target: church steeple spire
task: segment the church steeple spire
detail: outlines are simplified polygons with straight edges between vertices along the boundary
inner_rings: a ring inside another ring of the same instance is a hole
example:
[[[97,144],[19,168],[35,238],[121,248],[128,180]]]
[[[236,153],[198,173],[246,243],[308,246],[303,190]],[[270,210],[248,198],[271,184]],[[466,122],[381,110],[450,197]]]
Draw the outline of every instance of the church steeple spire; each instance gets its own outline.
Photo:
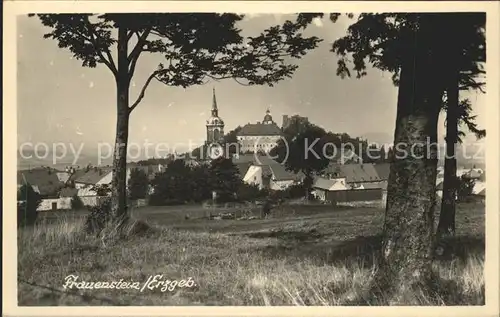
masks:
[[[211,113],[211,117],[207,121],[206,127],[207,129],[207,144],[211,144],[215,142],[221,142],[224,135],[224,122],[218,115],[218,108],[215,91],[215,88],[213,88],[213,93]]]
[[[218,115],[217,101],[216,100],[215,88],[213,88],[213,97],[212,108],[211,113],[212,111],[212,116],[217,117]]]

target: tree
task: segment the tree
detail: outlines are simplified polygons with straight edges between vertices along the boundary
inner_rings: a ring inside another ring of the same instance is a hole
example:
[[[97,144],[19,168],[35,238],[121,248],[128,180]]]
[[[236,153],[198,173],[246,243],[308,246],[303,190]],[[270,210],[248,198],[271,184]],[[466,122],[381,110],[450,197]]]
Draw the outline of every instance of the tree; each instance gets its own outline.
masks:
[[[447,116],[446,125],[446,152],[444,168],[443,193],[437,231],[438,238],[445,236],[455,235],[455,220],[457,191],[459,190],[460,183],[456,176],[457,170],[456,147],[456,143],[462,143],[461,137],[465,133],[459,130],[459,125],[465,125],[469,131],[473,132],[478,140],[486,136],[486,131],[478,128],[475,122],[475,116],[471,115],[472,108],[469,100],[465,99],[460,102],[458,107],[450,106],[446,103],[444,107]],[[455,100],[459,97],[455,95]]]
[[[385,151],[385,147],[383,146],[381,146],[379,152],[379,162],[387,162],[387,155]]]
[[[245,202],[250,201],[254,201],[257,199],[262,198],[267,196],[267,192],[268,191],[259,189],[258,185],[243,183],[245,182],[241,182],[238,188],[237,195],[237,199],[240,201]]]
[[[332,50],[339,55],[337,74],[341,76],[350,76],[349,61],[352,56],[352,67],[358,78],[365,76],[367,61],[376,68],[393,73],[393,83],[398,86],[396,126],[394,137],[394,148],[391,154],[391,168],[389,180],[383,235],[383,251],[380,260],[380,269],[374,281],[382,283],[392,292],[402,292],[409,287],[428,281],[431,277],[431,264],[433,240],[433,222],[435,203],[435,185],[437,162],[437,149],[433,145],[437,139],[437,120],[442,104],[442,97],[447,85],[451,72],[446,63],[448,49],[446,40],[453,28],[449,20],[460,13],[399,14],[394,13],[384,14],[361,14],[356,22],[348,28],[348,35],[334,42]],[[480,46],[473,42],[460,61],[460,67],[471,69],[475,68],[470,58]],[[477,84],[471,73],[461,72],[458,76],[458,84],[472,87]],[[336,20],[339,16],[334,14],[331,20]],[[452,33],[456,37],[463,36],[458,33]]]
[[[180,159],[176,159],[168,164],[164,172],[156,176],[154,180],[151,183],[154,189],[153,193],[150,198],[150,204],[155,205],[163,205],[182,204],[190,201],[193,190],[193,180],[190,167],[186,165],[184,160]]]
[[[238,169],[231,159],[220,157],[220,158],[213,160],[210,165],[210,176],[212,187],[211,185],[212,190],[217,193],[217,202],[225,202],[234,201],[235,199],[242,181],[240,178]]]
[[[307,15],[299,16],[298,22],[286,21],[282,26],[274,26],[265,30],[259,36],[243,39],[236,24],[243,19],[243,15],[229,14],[197,13],[168,14],[148,13],[132,14],[37,14],[43,25],[52,29],[44,37],[56,40],[60,48],[66,48],[86,67],[95,67],[99,64],[103,64],[111,71],[116,83],[116,103],[117,115],[115,145],[113,160],[112,201],[112,210],[115,220],[124,221],[128,217],[126,201],[126,159],[130,113],[140,104],[150,83],[155,80],[167,85],[186,87],[205,83],[209,79],[217,79],[232,78],[239,82],[246,80],[248,85],[271,85],[292,75],[297,67],[289,62],[300,58],[308,51],[315,48],[320,41],[317,37],[304,38],[300,32],[308,23]],[[137,99],[131,103],[129,96],[129,90],[138,60],[143,53],[155,53],[165,57],[165,63],[160,63],[157,69],[153,70],[145,82]],[[112,55],[112,50],[116,46],[116,61]]]
[[[78,195],[76,194],[72,196],[71,201],[71,209],[76,210],[80,210],[84,208],[85,207],[82,201]]]
[[[320,172],[328,166],[329,162],[326,141],[327,133],[323,129],[308,123],[303,130],[299,130],[298,134],[294,135],[285,131],[285,140],[281,139],[278,142],[276,147],[272,149],[270,154],[281,164],[284,164],[286,169],[295,173],[302,172],[305,176],[304,180],[305,196],[309,200],[309,194],[313,183],[314,175]],[[296,129],[292,124],[291,129]]]
[[[212,193],[211,190],[211,186],[210,173],[209,168],[205,165],[196,166],[191,168],[192,181],[191,182],[192,186],[191,199],[195,202],[201,202],[211,198]]]
[[[462,124],[466,125],[479,139],[485,136],[485,130],[478,129],[475,120],[475,116],[471,115],[472,108],[469,100],[459,101],[459,91],[472,89],[483,91],[484,82],[479,81],[478,77],[485,73],[482,65],[486,60],[485,47],[485,29],[486,17],[484,13],[449,15],[447,22],[449,36],[443,39],[444,45],[443,51],[448,58],[443,58],[448,75],[445,79],[446,99],[442,107],[446,112],[446,152],[444,170],[443,193],[437,234],[439,238],[446,235],[455,235],[455,204],[459,183],[456,177],[457,164],[456,157],[456,145],[464,134],[458,127]],[[469,80],[461,85],[461,74],[469,76]]]
[[[393,81],[398,87],[396,126],[394,136],[394,150],[390,172],[383,235],[383,250],[380,260],[380,269],[374,280],[379,283],[390,293],[404,293],[405,289],[414,287],[431,278],[431,260],[433,241],[433,216],[435,205],[435,184],[437,164],[437,149],[434,145],[437,140],[437,123],[444,88],[442,84],[442,68],[439,44],[443,22],[443,14],[406,14],[388,13],[386,14],[361,14],[356,22],[348,28],[348,34],[334,42],[332,49],[339,57],[337,74],[341,76],[350,76],[351,72],[348,67],[349,59],[352,55],[352,67],[358,78],[365,76],[367,61],[376,68],[393,73]]]
[[[40,205],[42,201],[40,194],[36,192],[30,184],[26,183],[19,188],[17,194],[17,218],[18,222],[17,224],[18,228],[21,227],[33,225],[36,221],[38,214],[37,210]]]
[[[98,196],[109,196],[111,192],[111,189],[109,185],[107,184],[99,184],[93,186],[92,189],[96,194]]]
[[[141,169],[133,168],[131,171],[130,177],[128,185],[129,196],[130,200],[145,199],[147,195],[149,187],[149,179],[147,174]]]

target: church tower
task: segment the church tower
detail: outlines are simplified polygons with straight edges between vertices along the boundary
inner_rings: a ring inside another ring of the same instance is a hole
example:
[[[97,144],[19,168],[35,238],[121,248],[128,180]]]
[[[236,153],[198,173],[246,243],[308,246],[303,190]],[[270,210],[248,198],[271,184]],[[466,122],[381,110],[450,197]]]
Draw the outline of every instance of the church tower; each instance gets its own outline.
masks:
[[[224,131],[224,123],[222,119],[218,115],[218,109],[215,92],[215,87],[213,90],[213,96],[211,113],[211,117],[207,120],[206,124],[207,136],[207,144],[209,145],[215,143],[219,143],[223,141]]]

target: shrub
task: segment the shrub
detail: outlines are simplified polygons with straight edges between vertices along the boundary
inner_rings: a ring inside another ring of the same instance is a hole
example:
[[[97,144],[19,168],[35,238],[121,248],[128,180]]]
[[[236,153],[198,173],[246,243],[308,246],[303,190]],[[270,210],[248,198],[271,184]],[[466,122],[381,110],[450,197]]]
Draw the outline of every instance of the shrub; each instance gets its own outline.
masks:
[[[18,190],[17,197],[17,209],[18,227],[30,226],[34,224],[36,221],[38,214],[37,208],[39,207],[42,201],[41,196],[35,191],[31,185],[24,185]]]
[[[129,199],[134,200],[147,198],[146,197],[149,187],[149,180],[147,174],[142,170],[137,168],[131,169],[130,179],[128,185]]]
[[[85,207],[82,201],[79,196],[75,194],[72,198],[71,201],[71,209],[76,210],[80,210],[84,208]]]
[[[267,192],[264,190],[260,190],[257,185],[250,185],[245,183],[241,183],[238,189],[237,196],[238,200],[241,201],[254,201],[257,199],[262,198],[267,196]]]
[[[284,191],[286,192],[286,196],[291,199],[301,198],[305,196],[306,187],[302,184],[295,184],[290,186]]]
[[[90,212],[87,216],[85,222],[84,229],[86,233],[90,234],[94,234],[98,235],[105,228],[107,223],[108,223],[112,216],[111,199],[105,199],[100,203],[96,206],[89,207]]]
[[[457,187],[457,199],[459,202],[463,202],[469,200],[471,197],[475,184],[475,180],[473,179],[468,178],[467,176],[463,175],[463,176],[459,178],[457,177],[458,186]]]

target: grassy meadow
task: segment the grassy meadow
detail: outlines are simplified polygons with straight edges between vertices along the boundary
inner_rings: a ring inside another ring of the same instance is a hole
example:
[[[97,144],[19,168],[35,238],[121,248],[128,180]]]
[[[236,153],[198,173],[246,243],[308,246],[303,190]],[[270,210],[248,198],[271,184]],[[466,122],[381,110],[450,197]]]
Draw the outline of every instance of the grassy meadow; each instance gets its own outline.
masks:
[[[248,220],[208,220],[201,217],[211,210],[197,206],[169,207],[144,207],[133,210],[133,218],[137,220],[124,237],[117,237],[113,228],[107,228],[101,236],[87,235],[82,231],[85,212],[44,213],[35,228],[23,229],[18,232],[18,305],[24,306],[67,305],[334,305],[367,304],[367,287],[376,269],[374,257],[380,248],[380,235],[383,223],[383,210],[375,208],[336,208],[329,206],[312,206],[289,205],[278,207],[272,218]],[[378,300],[377,305],[399,304],[410,305],[484,305],[484,204],[462,204],[457,207],[457,236],[450,243],[453,252],[435,260],[434,269],[439,278],[437,291],[432,294],[419,290]],[[104,289],[64,290],[65,277],[77,274],[82,281],[135,281],[143,285],[150,275],[163,274],[165,279],[195,281],[190,287],[177,287],[170,289]],[[148,223],[147,229],[139,224]]]

